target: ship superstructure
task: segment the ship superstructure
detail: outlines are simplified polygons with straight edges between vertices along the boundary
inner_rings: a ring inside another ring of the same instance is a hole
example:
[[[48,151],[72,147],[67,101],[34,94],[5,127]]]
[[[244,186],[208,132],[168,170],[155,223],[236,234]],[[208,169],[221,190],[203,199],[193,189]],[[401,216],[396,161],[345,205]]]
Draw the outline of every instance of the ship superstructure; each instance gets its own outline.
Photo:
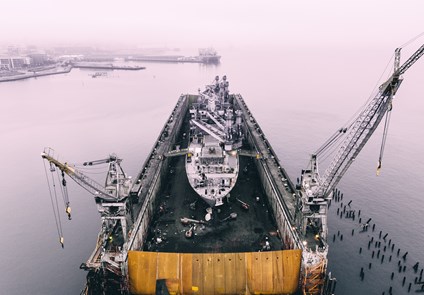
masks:
[[[220,82],[218,75],[212,84],[207,86],[205,91],[199,93],[197,100],[190,108],[190,125],[188,153],[186,157],[186,171],[189,182],[192,187],[202,198],[206,202],[212,207],[223,205],[223,200],[229,193],[236,183],[239,171],[238,149],[242,146],[243,135],[241,114],[240,110],[234,110],[234,106],[228,90],[228,82],[225,75]]]
[[[201,62],[208,63],[219,63],[220,61],[221,56],[217,54],[217,52],[215,49],[211,48],[201,48],[203,49],[199,49],[199,59],[203,61]]]

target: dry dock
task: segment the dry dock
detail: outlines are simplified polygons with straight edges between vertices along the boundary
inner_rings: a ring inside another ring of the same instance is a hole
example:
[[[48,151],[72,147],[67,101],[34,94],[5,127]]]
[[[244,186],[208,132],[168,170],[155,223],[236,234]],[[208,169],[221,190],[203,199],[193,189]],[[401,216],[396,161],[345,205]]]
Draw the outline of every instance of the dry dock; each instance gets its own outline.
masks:
[[[151,294],[156,288],[157,280],[166,279],[168,288],[183,293],[190,293],[194,290],[198,290],[197,294],[233,294],[233,292],[265,292],[269,294],[295,294],[299,289],[301,274],[301,244],[295,228],[296,209],[295,190],[274,152],[241,97],[237,95],[232,97],[236,108],[242,110],[246,138],[240,154],[240,174],[235,187],[224,205],[215,210],[212,222],[204,223],[207,205],[197,195],[189,185],[184,169],[185,155],[169,156],[182,153],[168,153],[178,146],[182,152],[187,147],[188,121],[188,109],[191,102],[196,100],[196,96],[182,96],[162,130],[132,189],[132,199],[139,201],[134,207],[133,215],[138,217],[134,225],[129,243],[127,260],[128,266],[130,291],[134,294]],[[194,236],[186,239],[185,234],[191,227],[181,222],[181,218],[203,221],[193,227]],[[232,213],[237,213],[237,219],[227,219]],[[242,206],[243,202],[249,205],[248,209]],[[233,281],[238,282],[234,286],[229,283]],[[229,278],[220,283],[220,278]],[[233,258],[237,265],[232,264]]]
[[[222,206],[216,219],[220,220],[226,217],[233,211],[237,214],[237,221],[231,221],[225,224],[244,224],[242,219],[246,212],[241,212],[241,203],[237,199],[252,206],[249,211],[258,211],[257,215],[260,221],[265,216],[275,220],[264,222],[263,226],[256,226],[256,232],[278,231],[285,242],[275,245],[275,249],[287,249],[300,248],[300,242],[294,231],[296,208],[295,189],[262,132],[241,97],[237,95],[233,97],[237,106],[245,114],[244,125],[247,137],[240,158],[241,165],[239,178],[228,202],[229,206]],[[184,170],[185,156],[173,157],[166,157],[167,152],[174,150],[177,144],[182,150],[188,146],[183,138],[184,134],[188,134],[188,120],[187,113],[189,101],[194,100],[196,96],[182,96],[161,132],[157,141],[137,178],[132,190],[132,196],[137,197],[141,205],[140,219],[135,230],[140,235],[140,226],[143,230],[143,235],[131,240],[129,249],[143,249],[148,250],[148,246],[144,244],[146,236],[152,237],[154,230],[146,226],[153,220],[160,224],[173,223],[180,223],[178,219],[184,217],[203,219],[206,207],[189,185]],[[242,230],[251,235],[255,230],[254,224],[250,229]],[[163,211],[154,219],[153,214],[158,214],[157,209],[161,204]],[[197,200],[196,209],[191,210],[189,205]],[[241,251],[255,251],[255,249],[248,247]],[[206,249],[200,249],[196,252],[205,252]],[[259,207],[264,208],[263,212],[259,211]],[[142,218],[146,213],[151,216]],[[223,249],[224,253],[230,250]],[[190,248],[184,248],[186,252]]]
[[[189,107],[197,99],[197,95],[182,95],[167,120],[134,182],[128,199],[130,215],[128,238],[125,243],[118,235],[103,253],[100,242],[83,268],[90,270],[88,277],[88,294],[95,294],[100,290],[108,292],[124,291],[133,294],[152,294],[163,288],[174,294],[301,294],[321,294],[325,283],[326,255],[317,260],[304,246],[304,236],[301,241],[296,224],[298,210],[296,190],[262,131],[240,95],[230,95],[235,110],[242,110],[243,132],[245,136],[242,147],[239,151],[240,173],[235,186],[223,205],[215,208],[210,221],[206,221],[206,205],[189,185],[185,168],[189,129]],[[311,237],[307,238],[309,247],[313,248],[320,243]],[[313,269],[305,261],[313,262]],[[98,286],[99,281],[109,283]],[[192,236],[185,236],[191,230]]]

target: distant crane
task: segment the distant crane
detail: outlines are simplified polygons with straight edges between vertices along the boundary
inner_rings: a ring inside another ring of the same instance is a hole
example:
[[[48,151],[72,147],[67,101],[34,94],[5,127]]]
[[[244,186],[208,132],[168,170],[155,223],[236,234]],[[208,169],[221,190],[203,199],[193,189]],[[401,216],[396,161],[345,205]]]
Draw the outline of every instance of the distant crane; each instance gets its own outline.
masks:
[[[301,172],[300,184],[298,186],[300,197],[300,209],[301,213],[299,223],[302,234],[306,237],[312,228],[312,234],[326,241],[328,229],[327,226],[327,215],[328,201],[331,197],[333,191],[340,180],[374,132],[385,115],[385,128],[383,134],[383,138],[377,170],[377,175],[381,167],[381,163],[387,132],[388,125],[392,108],[392,101],[403,79],[401,75],[405,73],[424,53],[424,45],[423,45],[400,67],[400,54],[401,48],[395,49],[394,69],[393,73],[388,80],[381,85],[377,94],[364,108],[348,128],[341,128],[320,147],[311,157],[308,167]],[[334,147],[335,142],[344,138],[334,157],[323,175],[321,176],[318,169],[319,157],[323,152],[328,151],[329,147]]]
[[[40,156],[49,163],[51,173],[55,172],[57,167],[61,171],[62,179],[62,193],[64,193],[64,197],[66,209],[65,210],[68,215],[69,219],[71,210],[68,195],[67,197],[65,174],[94,196],[100,214],[102,218],[102,229],[99,238],[98,244],[104,246],[113,240],[112,233],[120,228],[125,243],[127,239],[128,210],[126,201],[132,185],[132,178],[127,176],[119,164],[123,161],[114,154],[105,159],[88,162],[83,163],[83,166],[89,166],[103,164],[109,164],[105,185],[102,185],[87,176],[73,166],[61,162],[55,157],[54,150],[50,148],[46,148]],[[53,188],[50,188],[50,192],[56,194],[54,180],[52,175],[52,182]],[[61,243],[63,248],[63,237],[61,228],[58,228]],[[60,226],[60,219],[55,222]],[[55,213],[55,218],[58,218],[57,214]]]

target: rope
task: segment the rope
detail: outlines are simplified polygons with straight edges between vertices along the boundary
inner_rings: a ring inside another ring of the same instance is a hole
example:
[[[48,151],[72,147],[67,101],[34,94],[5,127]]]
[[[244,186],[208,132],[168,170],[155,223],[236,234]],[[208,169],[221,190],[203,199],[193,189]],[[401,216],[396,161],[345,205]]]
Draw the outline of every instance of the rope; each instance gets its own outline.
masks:
[[[88,170],[80,169],[79,167],[78,171],[83,173],[86,174],[94,175],[98,175],[102,174],[103,175],[107,173],[108,171],[108,169],[104,169],[103,171],[97,172],[91,172]]]
[[[394,71],[394,66],[393,61],[395,54],[392,55],[386,66],[384,70],[377,81],[369,97],[365,103],[354,113],[344,126],[349,130],[361,116],[361,114],[366,108],[370,103],[379,93],[377,90],[380,84],[383,77],[387,71],[391,63]],[[320,162],[325,162],[328,158],[339,150],[341,145],[343,141],[340,141],[341,138],[346,138],[350,132],[348,132],[341,134],[334,134],[317,150],[316,155],[323,153],[320,158]],[[377,174],[378,176],[381,166],[381,162],[383,157],[385,145],[386,142],[389,124],[390,123],[391,111],[386,112],[385,124],[381,147],[380,149],[379,164],[377,168]],[[419,38],[424,35],[424,31],[418,35],[402,45],[400,48],[407,46]],[[390,77],[391,73],[389,73],[388,80]]]
[[[105,166],[100,166],[103,164],[95,165],[84,165],[74,164],[73,166],[79,170],[104,170],[105,168]]]
[[[52,179],[53,189],[55,197],[55,200],[56,210],[58,218],[60,230],[61,235],[60,238],[60,242],[63,248],[63,232],[61,222],[59,211],[57,196],[56,187],[53,174],[52,175]]]
[[[324,162],[332,155],[336,153],[340,148],[340,147],[344,140],[344,139],[347,135],[347,133],[345,133],[341,136],[335,141],[331,147],[333,149],[328,149],[323,153],[321,157],[321,161]],[[341,140],[342,138],[343,140]]]
[[[350,129],[350,128],[354,123],[360,114],[370,102],[373,98],[374,99],[378,92],[376,92],[377,88],[381,85],[381,81],[389,66],[391,64],[393,65],[394,54],[393,53],[391,57],[389,60],[386,65],[386,66],[380,76],[372,90],[367,100],[352,116],[347,122],[344,126],[349,126],[346,128]]]
[[[400,48],[403,48],[407,46],[419,38],[424,35],[424,32],[423,32],[419,34],[413,38],[402,45],[401,44]]]
[[[64,187],[62,186],[60,186],[61,190],[62,198],[65,206],[66,206],[66,202],[68,201],[65,200],[65,196]],[[56,170],[57,174],[57,179],[60,184],[60,177],[59,172],[60,171]]]
[[[386,112],[385,123],[384,128],[382,141],[381,145],[379,158],[377,170],[376,174],[379,175],[381,167],[382,161],[383,156],[386,142],[387,138],[388,130],[392,111],[390,110]]]
[[[381,84],[381,81],[388,69],[390,64],[394,65],[393,64],[394,54],[392,54],[384,69],[372,90],[370,95],[366,101],[349,119],[343,126],[346,126],[347,130],[346,132],[341,134],[337,137],[332,137],[324,143],[324,145],[320,147],[319,152],[322,153],[321,158],[321,162],[325,162],[330,156],[336,153],[339,149],[342,143],[348,134],[350,129],[357,120],[360,115],[369,104],[376,96],[379,93],[376,91]]]
[[[317,156],[322,153],[326,151],[327,151],[327,149],[331,147],[334,143],[338,141],[346,131],[345,132],[344,128],[340,128],[318,149],[315,153]]]
[[[61,187],[62,198],[65,206],[65,212],[67,213],[69,221],[70,219],[71,221],[71,211],[69,197],[66,184],[65,176],[63,170],[62,173],[61,171],[62,181],[60,181],[60,177],[58,169],[57,172],[57,176],[59,184],[60,182],[63,184],[59,187]]]
[[[57,204],[57,196],[56,199],[56,206],[57,210],[55,210],[55,201],[54,201],[51,187],[48,175],[46,166],[44,160],[43,162],[44,168],[47,182],[49,190],[50,199],[52,207],[56,225],[56,227],[60,243],[62,244],[62,249],[63,247],[63,233],[60,218],[59,212]],[[54,182],[54,178],[52,177],[53,182]],[[53,187],[55,187],[54,185],[53,183]],[[56,196],[56,192],[55,190],[55,194]]]

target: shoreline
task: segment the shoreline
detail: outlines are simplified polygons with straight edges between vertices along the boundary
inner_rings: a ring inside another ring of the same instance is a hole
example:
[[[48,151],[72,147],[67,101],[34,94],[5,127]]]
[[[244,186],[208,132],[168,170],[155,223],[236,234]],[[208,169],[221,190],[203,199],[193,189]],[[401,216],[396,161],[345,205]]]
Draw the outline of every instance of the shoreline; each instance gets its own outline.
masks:
[[[68,73],[72,70],[72,67],[67,67],[60,70],[56,70],[59,68],[55,68],[55,71],[51,71],[47,72],[46,71],[34,72],[29,72],[20,74],[16,74],[11,76],[6,76],[0,77],[0,82],[8,82],[21,80],[38,77],[52,75]]]
[[[9,82],[39,77],[53,75],[61,74],[65,74],[71,72],[73,68],[80,68],[99,69],[122,70],[142,70],[147,68],[140,66],[135,67],[129,66],[100,65],[98,64],[90,65],[72,65],[64,67],[58,66],[53,67],[55,68],[41,69],[33,72],[29,71],[24,73],[4,76],[0,76],[0,82]]]

